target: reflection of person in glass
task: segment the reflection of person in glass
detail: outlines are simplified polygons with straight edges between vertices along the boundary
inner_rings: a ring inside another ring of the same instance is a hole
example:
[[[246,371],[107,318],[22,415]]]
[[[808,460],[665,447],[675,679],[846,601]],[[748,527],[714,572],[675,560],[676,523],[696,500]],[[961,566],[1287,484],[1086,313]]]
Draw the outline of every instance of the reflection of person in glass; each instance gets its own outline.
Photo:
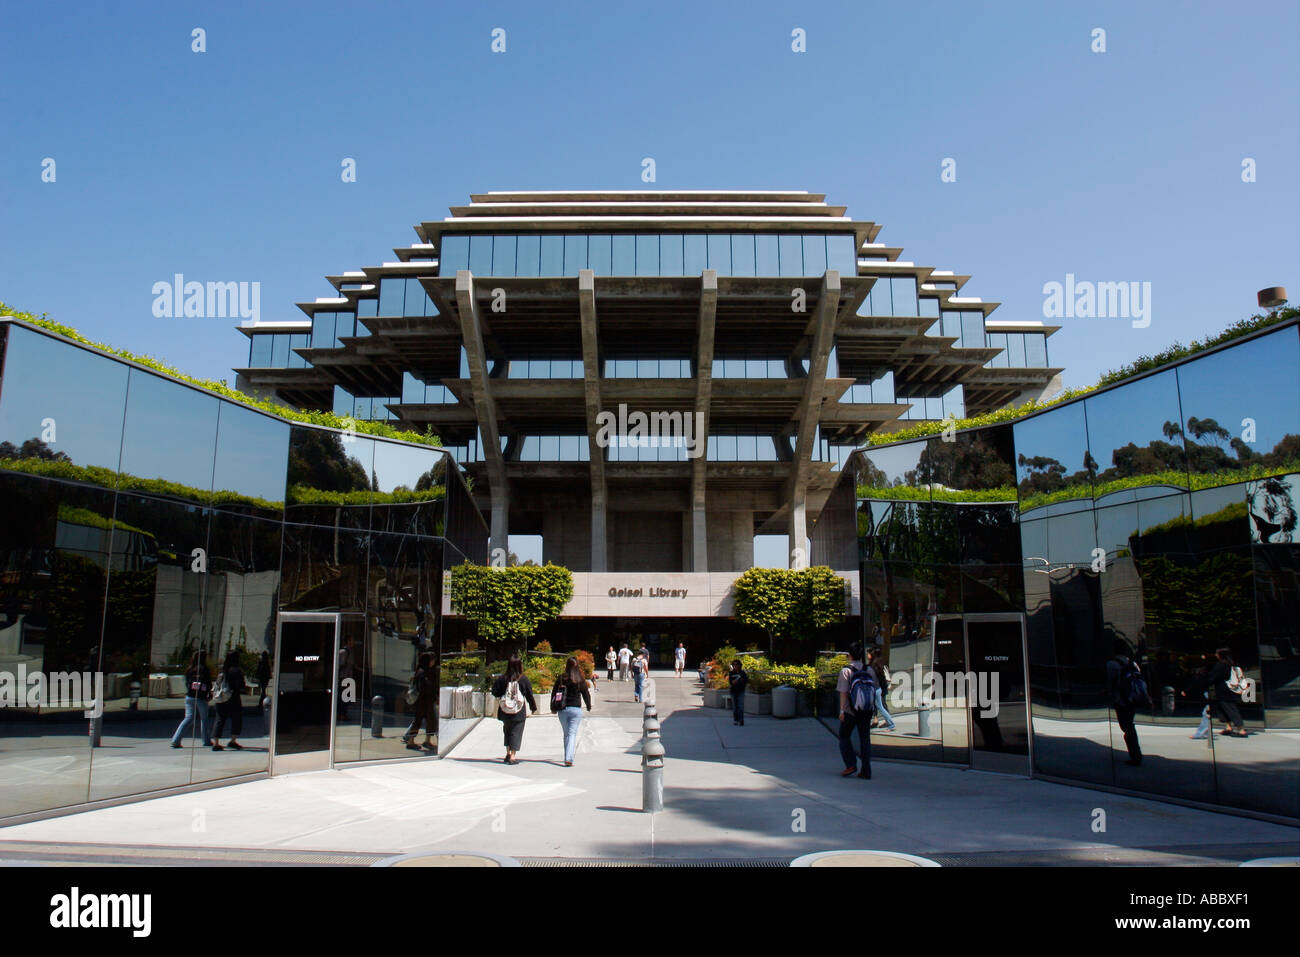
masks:
[[[1133,659],[1127,642],[1117,637],[1114,642],[1114,655],[1106,664],[1107,688],[1118,723],[1122,731],[1129,758],[1126,764],[1139,767],[1142,762],[1142,754],[1135,724],[1135,714],[1140,702],[1134,700],[1138,694],[1134,680],[1143,681],[1140,668]],[[1146,705],[1151,705],[1148,698]]]
[[[414,739],[423,721],[425,729],[425,739],[421,747],[432,750],[435,746],[431,738],[436,696],[433,655],[424,654],[419,657],[418,667],[411,683],[418,691],[418,696],[412,707],[412,722],[402,737],[407,749],[420,750],[420,746],[415,746]]]
[[[1197,677],[1183,694],[1210,688],[1225,722],[1225,729],[1219,733],[1225,736],[1248,737],[1238,706],[1241,696],[1233,685],[1240,687],[1244,679],[1241,670],[1236,664],[1228,648],[1222,647],[1215,650],[1215,660],[1208,672]]]
[[[185,675],[186,687],[185,716],[171,739],[171,748],[182,748],[181,742],[197,718],[204,745],[209,747],[212,743],[207,734],[209,719],[209,707],[208,702],[211,691],[211,677],[207,663],[207,650],[200,650],[193,653],[191,664]]]
[[[233,649],[228,652],[224,661],[222,675],[231,696],[224,702],[220,701],[216,703],[217,718],[213,737],[212,751],[224,751],[220,741],[226,722],[230,722],[231,735],[229,743],[226,747],[237,750],[243,750],[236,738],[242,733],[242,695],[246,689],[238,651]]]

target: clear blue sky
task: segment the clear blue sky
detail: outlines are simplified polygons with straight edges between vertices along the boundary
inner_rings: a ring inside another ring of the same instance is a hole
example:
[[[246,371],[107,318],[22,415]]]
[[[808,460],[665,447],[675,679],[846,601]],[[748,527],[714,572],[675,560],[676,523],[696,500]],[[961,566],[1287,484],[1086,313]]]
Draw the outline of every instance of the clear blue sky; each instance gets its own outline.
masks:
[[[1256,289],[1282,283],[1300,300],[1300,78],[1296,54],[1300,9],[1296,3],[857,3],[460,4],[309,3],[9,4],[0,41],[0,115],[6,146],[0,159],[0,298],[131,350],[153,354],[190,373],[221,378],[246,361],[247,343],[227,319],[154,319],[152,284],[180,272],[190,279],[260,281],[262,319],[302,318],[292,303],[331,293],[323,275],[390,260],[392,247],[416,241],[411,224],[444,215],[472,191],[511,188],[640,188],[641,157],[656,158],[659,188],[807,188],[885,226],[880,239],[905,247],[905,259],[974,275],[965,293],[1002,302],[997,319],[1042,319],[1043,283],[1064,278],[1152,282],[1152,323],[1140,330],[1123,320],[1071,319],[1049,345],[1072,386],[1143,353],[1209,333],[1253,312]],[[358,182],[340,182],[341,158],[357,159]],[[490,52],[492,28],[507,30],[507,53]],[[206,29],[207,53],[190,52],[193,27]],[[790,52],[794,27],[807,31],[807,54]],[[957,182],[939,181],[944,157],[957,160]],[[1094,27],[1106,29],[1107,53],[1089,50]],[[1245,156],[1257,160],[1257,183],[1240,181]],[[45,157],[57,161],[56,183],[40,181]]]

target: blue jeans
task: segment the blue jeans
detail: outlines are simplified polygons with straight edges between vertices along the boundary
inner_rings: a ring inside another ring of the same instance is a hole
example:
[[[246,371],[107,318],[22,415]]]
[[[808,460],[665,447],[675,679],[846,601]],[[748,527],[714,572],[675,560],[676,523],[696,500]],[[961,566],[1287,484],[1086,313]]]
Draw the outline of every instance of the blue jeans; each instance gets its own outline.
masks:
[[[182,740],[195,722],[196,703],[197,701],[198,720],[199,726],[198,731],[203,740],[205,745],[210,744],[209,735],[209,705],[207,699],[199,699],[188,695],[185,699],[185,716],[170,741],[173,746],[179,745]]]
[[[581,706],[564,707],[558,714],[563,733],[564,745],[564,761],[573,762],[576,751],[579,727],[583,716]]]
[[[1202,712],[1200,723],[1193,737],[1197,739],[1204,739],[1209,735],[1211,723],[1210,713],[1210,709],[1207,704]]]
[[[644,671],[635,671],[635,694],[638,699],[642,696],[644,679]]]
[[[743,691],[732,693],[733,703],[733,719],[738,723],[744,725],[744,698],[745,692]]]
[[[891,731],[895,729],[895,724],[892,717],[885,707],[883,691],[878,685],[875,690],[875,703],[877,715],[882,718],[886,722],[887,728]]]

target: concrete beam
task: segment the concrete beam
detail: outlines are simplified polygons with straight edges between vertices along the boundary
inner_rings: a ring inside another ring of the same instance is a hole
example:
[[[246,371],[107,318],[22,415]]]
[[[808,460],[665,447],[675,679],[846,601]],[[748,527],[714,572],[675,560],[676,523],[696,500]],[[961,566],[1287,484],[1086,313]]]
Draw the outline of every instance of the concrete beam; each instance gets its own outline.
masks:
[[[797,434],[794,461],[791,466],[787,497],[790,509],[788,527],[791,567],[807,567],[807,521],[806,510],[809,478],[816,430],[821,414],[829,355],[833,344],[841,290],[839,271],[829,270],[824,274],[813,323],[808,375],[804,392],[796,418]]]
[[[487,361],[484,344],[484,324],[474,293],[474,278],[469,270],[459,270],[456,275],[455,287],[463,341],[466,349],[479,431],[488,470],[491,498],[490,548],[493,554],[503,557],[508,554],[508,527],[509,489],[501,447],[496,408],[487,373]]]
[[[699,428],[697,439],[702,453],[693,461],[691,485],[692,525],[692,571],[708,572],[707,539],[708,535],[706,505],[707,450],[709,430],[709,416],[712,392],[712,372],[718,292],[717,270],[705,269],[701,276],[697,357],[695,411]]]
[[[602,573],[607,571],[608,555],[607,516],[608,506],[605,473],[604,449],[598,441],[599,426],[597,420],[602,409],[601,390],[601,367],[594,285],[594,270],[580,269],[578,279],[578,294],[584,367],[584,396],[589,444],[590,476],[592,490],[591,505],[591,572]]]

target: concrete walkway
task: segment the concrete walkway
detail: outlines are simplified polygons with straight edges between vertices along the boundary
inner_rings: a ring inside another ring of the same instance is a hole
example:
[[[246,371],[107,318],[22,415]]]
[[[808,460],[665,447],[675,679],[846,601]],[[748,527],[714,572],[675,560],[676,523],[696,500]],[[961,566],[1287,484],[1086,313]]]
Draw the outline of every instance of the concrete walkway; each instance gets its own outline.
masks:
[[[276,862],[366,863],[386,855],[421,851],[483,851],[525,859],[678,860],[787,860],[812,851],[867,847],[922,855],[948,863],[1235,863],[1254,857],[1298,854],[1300,831],[1294,828],[1167,804],[1008,776],[895,762],[875,762],[873,780],[842,779],[834,738],[817,720],[749,716],[745,728],[733,727],[729,712],[702,708],[697,678],[656,673],[657,701],[667,753],[665,811],[655,815],[641,813],[640,706],[632,701],[632,683],[600,682],[593,713],[584,717],[575,767],[564,768],[559,722],[548,712],[529,719],[518,765],[506,766],[499,722],[485,719],[444,759],[292,775],[110,808],[0,829],[0,860],[151,860]],[[1097,807],[1106,812],[1106,832],[1091,830]]]

